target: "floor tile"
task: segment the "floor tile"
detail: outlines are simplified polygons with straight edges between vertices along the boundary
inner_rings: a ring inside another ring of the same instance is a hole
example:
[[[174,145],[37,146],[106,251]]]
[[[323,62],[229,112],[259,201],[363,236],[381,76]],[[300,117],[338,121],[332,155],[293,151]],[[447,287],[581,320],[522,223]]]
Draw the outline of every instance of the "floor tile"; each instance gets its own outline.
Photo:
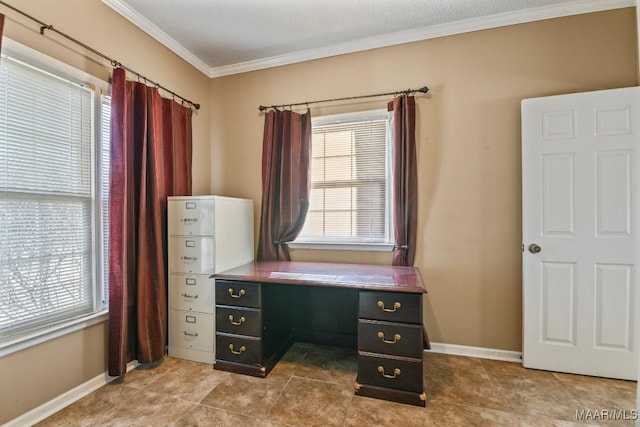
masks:
[[[173,427],[188,427],[192,426],[211,427],[250,427],[262,425],[262,419],[253,417],[230,412],[224,410],[201,405],[197,405],[179,420]]]
[[[267,378],[259,378],[236,374],[230,374],[217,384],[210,393],[203,398],[200,403],[204,405],[246,415],[264,418],[270,409],[279,397],[290,379],[288,376],[271,373]]]
[[[346,414],[354,397],[353,388],[348,386],[303,378],[292,377],[280,396],[267,415],[269,420],[278,423],[295,426],[340,426],[344,425]]]
[[[333,347],[301,345],[295,344],[290,349],[274,368],[272,372],[286,375],[318,380],[328,382],[344,384],[353,386],[356,378],[357,364],[357,351],[353,350]]]
[[[215,371],[210,365],[191,362],[185,366],[181,366],[177,369],[166,372],[146,387],[147,390],[161,394],[169,395],[175,398],[198,403],[217,386],[217,385],[231,374],[221,371]]]
[[[404,427],[421,427],[429,424],[429,411],[427,408],[402,404],[398,403],[358,396],[354,396],[348,409],[344,427],[351,427],[372,426],[383,427],[396,427],[401,425]]]
[[[71,425],[76,426],[170,426],[190,410],[194,404],[143,390],[133,388],[120,384],[113,385],[109,384],[50,417],[38,425],[45,426]]]

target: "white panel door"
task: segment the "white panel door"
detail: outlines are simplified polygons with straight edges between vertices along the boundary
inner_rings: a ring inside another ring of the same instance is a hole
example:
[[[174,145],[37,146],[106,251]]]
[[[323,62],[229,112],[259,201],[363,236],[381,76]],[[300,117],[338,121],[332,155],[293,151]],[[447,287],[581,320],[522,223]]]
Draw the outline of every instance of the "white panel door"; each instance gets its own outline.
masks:
[[[639,145],[640,115],[640,87],[629,88],[529,99],[522,101],[523,231],[523,366],[532,368],[624,379],[636,379],[638,367],[639,293],[637,271],[640,253],[638,246],[640,205]]]

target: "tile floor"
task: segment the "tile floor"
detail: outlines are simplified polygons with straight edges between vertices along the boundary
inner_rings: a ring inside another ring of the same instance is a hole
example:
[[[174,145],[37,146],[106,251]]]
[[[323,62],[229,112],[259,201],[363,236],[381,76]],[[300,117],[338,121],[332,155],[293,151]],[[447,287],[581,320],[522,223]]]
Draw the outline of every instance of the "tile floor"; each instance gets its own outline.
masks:
[[[356,351],[297,343],[291,348],[266,379],[261,379],[214,370],[208,365],[167,357],[161,365],[147,370],[138,368],[129,372],[121,382],[109,384],[55,414],[37,425],[44,426],[244,426],[278,427],[283,426],[391,426],[395,427],[426,426],[561,426],[581,425],[632,426],[632,420],[613,420],[614,416],[602,417],[602,409],[629,419],[635,406],[636,383],[524,369],[520,364],[431,353],[425,353],[424,381],[427,398],[427,409],[353,395],[353,389],[356,373]],[[576,411],[586,410],[597,419],[576,420]]]

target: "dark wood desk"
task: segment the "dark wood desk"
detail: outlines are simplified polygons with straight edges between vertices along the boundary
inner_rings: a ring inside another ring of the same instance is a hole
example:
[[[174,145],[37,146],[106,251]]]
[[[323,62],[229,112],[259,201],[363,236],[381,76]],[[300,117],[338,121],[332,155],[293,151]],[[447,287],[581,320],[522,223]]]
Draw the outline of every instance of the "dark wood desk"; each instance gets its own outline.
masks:
[[[426,404],[422,376],[423,352],[423,331],[422,296],[426,291],[417,268],[353,264],[293,262],[256,262],[214,275],[216,290],[216,369],[261,377],[265,377],[294,341],[300,341],[358,349],[358,371],[355,386],[355,394],[422,406]]]

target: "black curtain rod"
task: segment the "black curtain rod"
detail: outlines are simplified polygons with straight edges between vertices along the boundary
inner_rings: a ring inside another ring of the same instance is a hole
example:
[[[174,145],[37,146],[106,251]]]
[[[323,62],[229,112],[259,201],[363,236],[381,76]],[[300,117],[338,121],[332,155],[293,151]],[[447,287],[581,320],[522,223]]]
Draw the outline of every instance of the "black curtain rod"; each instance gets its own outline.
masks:
[[[260,105],[258,110],[263,111],[270,108],[289,107],[312,104],[347,100],[358,99],[391,95],[395,96],[399,95],[403,95],[412,94],[418,92],[427,94],[426,93],[430,90],[425,86],[419,89],[409,89],[396,92],[383,93],[367,95],[347,97],[312,101],[302,102],[289,104],[285,104],[266,106]]]
[[[104,59],[110,62],[112,66],[122,68],[147,82],[153,85],[158,89],[162,89],[172,95],[172,97],[181,99],[183,104],[186,103],[197,110],[200,109],[200,104],[196,103],[185,98],[148,78],[134,70],[111,58],[91,47],[68,35],[54,28],[53,25],[49,25],[38,19],[0,0],[0,3],[10,9],[39,24],[40,26],[40,34],[44,36],[45,30],[48,30],[56,33],[70,41],[78,45]]]

